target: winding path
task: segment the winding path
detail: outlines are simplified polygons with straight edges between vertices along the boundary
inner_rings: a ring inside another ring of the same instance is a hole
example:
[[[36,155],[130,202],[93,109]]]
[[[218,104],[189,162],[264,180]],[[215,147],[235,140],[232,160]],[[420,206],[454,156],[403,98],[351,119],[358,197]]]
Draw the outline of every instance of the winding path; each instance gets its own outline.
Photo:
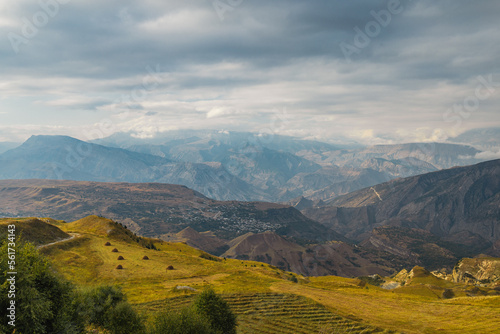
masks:
[[[80,234],[74,233],[69,233],[70,237],[65,239],[63,239],[50,243],[38,246],[37,248],[40,249],[46,247],[63,242],[68,241],[80,236]]]

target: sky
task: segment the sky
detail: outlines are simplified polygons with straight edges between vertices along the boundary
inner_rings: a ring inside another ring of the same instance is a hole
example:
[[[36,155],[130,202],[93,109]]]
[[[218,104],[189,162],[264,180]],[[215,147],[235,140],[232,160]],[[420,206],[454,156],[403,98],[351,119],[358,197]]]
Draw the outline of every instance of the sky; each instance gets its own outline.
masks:
[[[211,129],[280,134],[327,141],[342,138],[373,144],[386,143],[443,141],[470,129],[500,126],[500,2],[496,0],[384,0],[313,0],[309,1],[261,0],[139,0],[22,0],[14,1],[0,0],[0,141],[22,141],[35,134],[63,134],[86,140],[101,138],[122,131],[144,139],[165,131],[183,129]]]

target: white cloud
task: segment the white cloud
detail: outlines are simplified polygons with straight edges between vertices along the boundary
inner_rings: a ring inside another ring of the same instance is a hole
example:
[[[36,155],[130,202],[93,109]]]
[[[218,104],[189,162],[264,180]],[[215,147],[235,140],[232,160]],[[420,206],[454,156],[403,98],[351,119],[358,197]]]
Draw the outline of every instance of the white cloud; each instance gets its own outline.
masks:
[[[214,118],[230,116],[240,115],[244,113],[243,111],[225,107],[215,107],[208,111],[206,117],[209,118]]]
[[[494,151],[486,151],[478,153],[475,155],[475,159],[485,160],[489,160],[500,159],[500,147],[498,150]]]

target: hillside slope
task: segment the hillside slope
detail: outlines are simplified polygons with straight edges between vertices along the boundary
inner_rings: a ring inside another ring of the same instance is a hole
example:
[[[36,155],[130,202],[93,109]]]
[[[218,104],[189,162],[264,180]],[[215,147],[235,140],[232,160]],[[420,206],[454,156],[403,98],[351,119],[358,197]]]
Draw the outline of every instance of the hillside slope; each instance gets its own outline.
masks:
[[[264,262],[275,266],[281,269],[308,276],[315,276],[332,275],[350,277],[378,274],[387,275],[394,273],[392,262],[342,242],[332,242],[306,246],[302,246],[285,239],[273,232],[267,232],[256,234],[249,233],[229,242],[230,247],[222,256],[232,258]]]
[[[372,187],[363,189],[338,198],[321,207],[303,211],[310,217],[335,227],[337,231],[356,239],[378,226],[388,225],[419,228],[443,237],[450,237],[461,232],[470,232],[478,235],[490,242],[500,239],[500,159],[471,166],[455,168],[403,179],[395,180]]]
[[[413,276],[404,287],[389,291],[367,284],[363,280],[334,277],[304,277],[285,272],[274,267],[257,262],[217,258],[181,243],[171,243],[148,239],[135,240],[132,234],[122,226],[106,218],[91,216],[69,224],[51,220],[44,223],[64,233],[75,233],[77,237],[42,248],[41,252],[47,256],[56,270],[74,283],[81,286],[111,284],[120,286],[136,309],[149,314],[156,311],[175,310],[187,305],[197,293],[209,286],[226,299],[238,316],[238,334],[262,333],[311,334],[323,332],[413,333],[496,333],[500,324],[500,306],[498,292],[482,288],[476,288],[441,280],[428,274],[424,269],[413,270]],[[444,299],[435,294],[445,289],[456,291],[458,298]],[[2,223],[9,224],[13,222],[19,226],[27,219],[4,219]],[[467,297],[467,291],[471,291],[473,296],[486,292],[489,296],[479,297]],[[153,241],[156,250],[144,247]]]
[[[239,333],[296,333],[309,334],[327,331],[381,333],[399,332],[410,333],[458,333],[462,332],[495,333],[500,325],[499,296],[481,297],[464,297],[448,300],[437,298],[436,294],[424,294],[430,281],[434,290],[439,286],[460,290],[463,286],[435,279],[417,278],[418,282],[396,293],[384,290],[355,279],[332,277],[312,277],[308,279],[287,273],[268,265],[257,262],[206,257],[202,252],[181,243],[155,242],[157,250],[147,249],[132,240],[117,240],[101,233],[108,230],[111,223],[118,232],[126,233],[120,225],[98,217],[89,217],[77,223],[59,226],[62,230],[80,233],[78,238],[42,249],[58,270],[75,283],[86,285],[117,284],[122,287],[128,298],[138,309],[151,311],[186,305],[192,295],[209,286],[225,297],[239,316]],[[197,291],[185,290],[181,287],[188,287]],[[115,269],[119,263],[124,269]],[[117,256],[122,256],[125,260],[118,260]],[[174,270],[165,270],[170,265]],[[291,282],[294,276],[298,283]],[[111,251],[115,247],[118,253]],[[146,255],[150,260],[143,260]]]
[[[354,192],[331,201],[320,207],[308,208],[302,211],[307,216],[318,221],[340,233],[359,242],[370,243],[377,248],[395,252],[397,248],[402,252],[408,251],[415,242],[425,244],[420,236],[410,238],[403,248],[395,246],[394,242],[388,241],[392,238],[395,242],[402,239],[392,237],[397,234],[407,237],[415,233],[409,230],[413,229],[430,233],[436,240],[426,237],[430,248],[426,250],[420,248],[419,252],[427,252],[431,255],[441,253],[444,257],[446,252],[437,250],[437,246],[446,248],[464,256],[456,246],[450,245],[446,246],[446,242],[464,245],[471,253],[467,256],[473,256],[483,252],[488,252],[493,255],[497,255],[498,247],[490,247],[500,239],[500,159],[465,167],[459,167],[408,178],[396,180]],[[397,227],[400,231],[385,229],[376,229],[385,226]],[[385,233],[388,237],[381,237]],[[451,261],[457,260],[456,256]]]
[[[257,202],[223,202],[210,199],[184,186],[154,183],[139,184],[135,183],[109,183],[39,180],[0,180],[0,216],[28,216],[37,215],[50,216],[69,221],[77,220],[90,214],[105,216],[124,224],[134,231],[146,236],[162,237],[178,232],[187,227],[191,227],[200,232],[213,231],[220,238],[230,239],[249,232],[258,233],[270,230],[279,234],[303,240],[316,240],[328,237],[336,238],[337,234],[331,233],[322,225],[305,217],[297,210],[286,205]]]
[[[15,231],[14,233],[17,238],[21,238],[21,240],[29,241],[38,246],[39,246],[64,240],[71,238],[71,236],[61,230],[53,224],[61,224],[61,223],[48,218],[28,218],[10,219],[0,218],[0,240],[6,240],[8,234],[8,225],[15,225]]]

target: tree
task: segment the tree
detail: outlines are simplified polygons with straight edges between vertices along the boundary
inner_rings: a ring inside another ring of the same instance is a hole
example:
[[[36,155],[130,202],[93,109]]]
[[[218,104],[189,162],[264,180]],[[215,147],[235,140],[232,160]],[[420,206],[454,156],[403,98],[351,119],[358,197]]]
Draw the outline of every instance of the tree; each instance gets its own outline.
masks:
[[[75,297],[76,292],[72,284],[59,277],[52,271],[46,258],[41,255],[32,243],[25,243],[18,239],[15,247],[5,242],[0,246],[0,315],[2,319],[0,323],[0,332],[11,333],[14,328],[8,324],[7,308],[11,305],[11,301],[15,301],[15,328],[17,333],[31,334],[46,333],[63,334],[83,333],[84,327],[83,321],[79,316],[72,302]],[[9,258],[9,248],[15,249],[15,260]],[[14,271],[18,274],[8,274]],[[14,263],[8,261],[16,261]]]
[[[5,242],[0,245],[0,317],[0,333],[12,333],[15,329],[15,333],[32,334],[78,334],[85,333],[85,325],[95,325],[114,334],[144,333],[144,327],[142,319],[126,301],[126,297],[117,286],[102,286],[95,288],[90,288],[79,291],[71,283],[59,276],[51,269],[49,261],[41,255],[33,244],[16,240],[15,245]],[[12,300],[15,301],[15,327],[8,324],[11,319],[7,317]],[[9,259],[9,248],[15,249],[15,256]]]
[[[228,303],[219,296],[211,289],[208,289],[203,291],[200,295],[198,295],[193,304],[196,311],[200,314],[206,316],[213,330],[218,334],[236,334],[236,327],[237,325],[236,316],[232,311]]]
[[[113,334],[128,334],[135,333],[133,334],[143,333],[145,329],[143,322],[141,318],[135,311],[129,303],[122,301],[113,308],[108,311],[107,315],[108,321],[105,327],[109,329]]]
[[[144,326],[141,318],[127,301],[125,296],[119,287],[103,285],[97,287],[84,289],[75,302],[78,306],[79,312],[87,324],[94,325],[107,330],[114,334],[119,334],[140,333],[144,331]]]

